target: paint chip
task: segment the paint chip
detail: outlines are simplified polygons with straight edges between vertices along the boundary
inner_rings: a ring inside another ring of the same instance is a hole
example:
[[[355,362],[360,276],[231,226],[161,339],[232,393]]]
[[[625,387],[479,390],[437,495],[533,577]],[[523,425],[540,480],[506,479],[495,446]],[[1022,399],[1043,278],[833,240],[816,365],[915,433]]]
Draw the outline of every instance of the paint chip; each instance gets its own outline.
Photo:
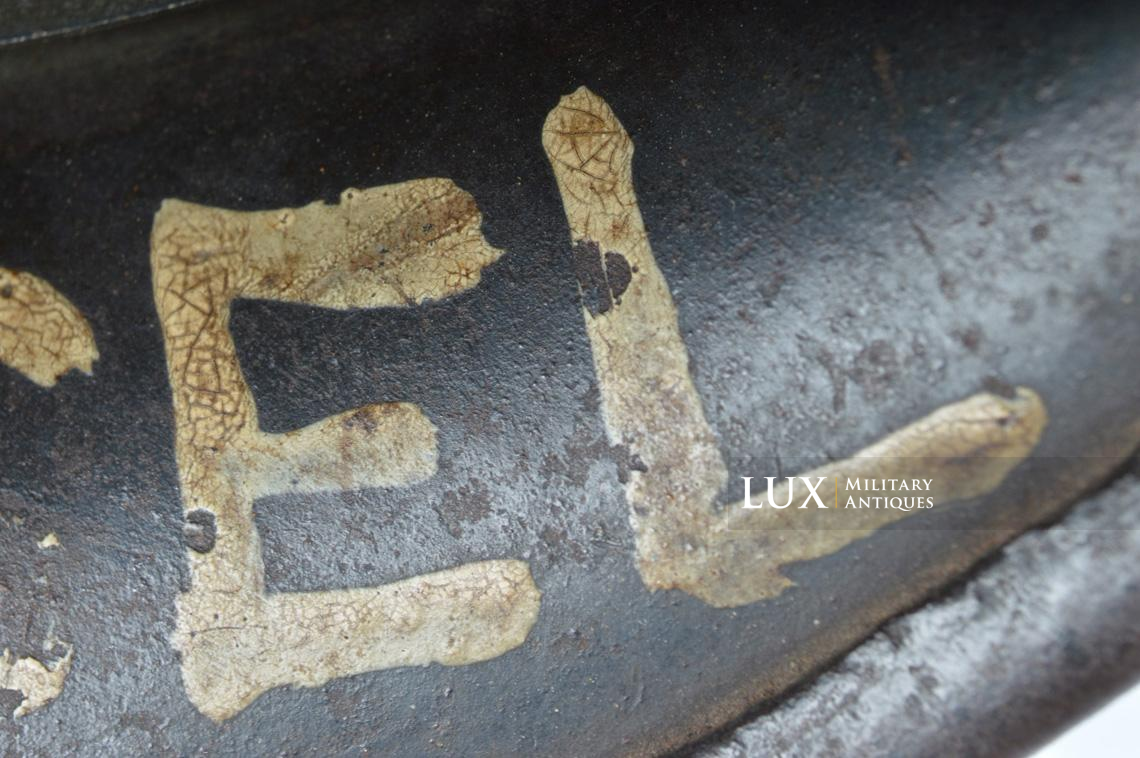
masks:
[[[31,274],[0,268],[0,361],[25,375],[28,379],[45,388],[53,386],[62,375],[76,368],[89,376],[99,355],[91,328],[80,312],[69,300],[43,280]]]
[[[64,656],[46,665],[33,657],[17,658],[6,648],[0,658],[0,689],[14,690],[23,694],[23,699],[13,713],[14,718],[19,718],[47,705],[60,694],[70,670],[73,651],[69,645],[65,645],[67,651]]]

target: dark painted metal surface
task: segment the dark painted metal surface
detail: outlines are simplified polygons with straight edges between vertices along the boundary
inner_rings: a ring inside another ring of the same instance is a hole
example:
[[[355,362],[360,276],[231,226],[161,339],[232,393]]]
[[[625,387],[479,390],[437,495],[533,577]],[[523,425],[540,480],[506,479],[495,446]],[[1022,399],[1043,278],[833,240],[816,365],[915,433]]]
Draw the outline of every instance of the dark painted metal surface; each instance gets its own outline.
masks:
[[[20,43],[50,37],[88,33],[118,25],[138,21],[156,14],[194,4],[199,4],[207,0],[49,0],[3,0],[0,4],[0,46]]]
[[[1140,481],[1134,473],[1082,503],[1062,521],[1048,529],[1021,536],[973,578],[934,603],[889,624],[816,681],[777,708],[706,744],[697,754],[702,758],[740,758],[771,755],[830,756],[839,754],[869,756],[957,755],[992,756],[1028,754],[1070,723],[1133,683],[1140,669],[1137,622],[1140,617],[1140,581],[1135,566],[1140,547]],[[1126,739],[1117,746],[1127,752]]]
[[[91,379],[72,374],[46,392],[6,369],[0,376],[0,510],[27,520],[0,530],[0,644],[29,656],[50,636],[75,645],[75,663],[59,700],[20,721],[0,720],[0,744],[11,753],[355,752],[498,754],[653,753],[689,743],[801,679],[991,551],[1015,530],[1044,519],[1107,476],[1138,440],[1140,188],[1140,10],[1130,3],[1018,7],[922,2],[896,7],[719,4],[715,10],[627,3],[439,3],[430,8],[336,2],[209,5],[94,35],[7,47],[0,64],[0,264],[44,276],[90,319],[102,354]],[[171,401],[150,285],[148,238],[153,213],[167,196],[241,210],[293,206],[356,187],[444,175],[475,195],[490,242],[508,251],[471,294],[415,309],[342,313],[254,301],[237,305],[232,328],[267,431],[284,431],[369,401],[416,401],[440,429],[440,473],[409,489],[266,499],[257,507],[270,591],[367,586],[480,558],[525,557],[544,596],[538,623],[522,648],[479,666],[384,670],[305,690],[274,690],[219,727],[187,702],[169,639],[185,558],[174,458]],[[580,83],[606,97],[633,136],[635,181],[655,254],[675,294],[697,385],[733,476],[767,474],[844,456],[940,405],[977,391],[990,376],[1038,389],[1052,416],[1037,456],[993,495],[875,535],[835,555],[792,568],[797,587],[774,600],[718,612],[681,593],[646,593],[636,573],[617,455],[605,441],[561,205],[539,141],[545,113]],[[63,547],[42,552],[35,541],[51,530]]]

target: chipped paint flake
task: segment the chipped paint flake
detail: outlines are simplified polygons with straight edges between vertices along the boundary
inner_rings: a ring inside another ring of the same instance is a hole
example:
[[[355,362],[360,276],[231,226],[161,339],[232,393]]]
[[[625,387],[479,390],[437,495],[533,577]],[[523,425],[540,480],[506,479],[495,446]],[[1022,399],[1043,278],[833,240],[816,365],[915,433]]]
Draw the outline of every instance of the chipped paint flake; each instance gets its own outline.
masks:
[[[0,268],[0,361],[23,374],[41,387],[52,387],[62,375],[74,368],[90,375],[99,356],[91,328],[82,315],[68,299],[43,280],[31,274]]]
[[[688,355],[680,334],[674,302],[650,247],[632,182],[633,143],[607,103],[584,87],[563,98],[547,118],[542,139],[559,187],[570,228],[586,327],[592,350],[610,444],[624,444],[644,465],[631,472],[625,491],[636,541],[638,570],[649,589],[681,589],[716,607],[738,606],[778,595],[792,584],[780,571],[787,564],[828,555],[903,515],[897,510],[866,510],[842,515],[844,528],[804,529],[794,510],[744,509],[738,504],[717,512],[713,503],[727,481],[727,472],[688,369]],[[1011,399],[985,392],[942,408],[847,459],[804,475],[828,478],[819,495],[835,495],[834,477],[899,478],[917,476],[935,479],[937,503],[948,503],[990,492],[1034,449],[1048,418],[1043,404],[1033,391],[1020,387]]]
[[[0,657],[0,689],[14,690],[22,693],[24,698],[12,715],[19,718],[52,702],[61,692],[70,670],[73,651],[69,645],[67,651],[64,656],[46,665],[33,657],[16,658],[7,648]]]
[[[283,685],[315,686],[337,677],[392,667],[438,663],[458,665],[491,659],[521,645],[536,620],[540,596],[525,562],[511,559],[477,562],[376,587],[322,592],[266,594],[260,545],[253,518],[253,499],[268,494],[408,485],[434,476],[437,464],[436,429],[415,404],[403,403],[370,404],[281,435],[261,432],[252,395],[244,380],[228,325],[230,304],[236,298],[258,298],[311,304],[336,309],[407,306],[451,296],[476,286],[482,270],[502,255],[481,234],[481,215],[472,197],[446,179],[427,179],[361,190],[345,190],[338,205],[314,203],[301,208],[242,213],[167,199],[155,217],[151,246],[155,298],[164,335],[176,424],[176,453],[185,512],[191,587],[177,600],[178,618],[173,644],[180,651],[183,678],[190,700],[206,715],[218,721],[234,715],[267,689]]]
[[[38,541],[38,546],[42,549],[48,549],[55,548],[60,546],[60,542],[57,536],[54,532],[50,532]]]

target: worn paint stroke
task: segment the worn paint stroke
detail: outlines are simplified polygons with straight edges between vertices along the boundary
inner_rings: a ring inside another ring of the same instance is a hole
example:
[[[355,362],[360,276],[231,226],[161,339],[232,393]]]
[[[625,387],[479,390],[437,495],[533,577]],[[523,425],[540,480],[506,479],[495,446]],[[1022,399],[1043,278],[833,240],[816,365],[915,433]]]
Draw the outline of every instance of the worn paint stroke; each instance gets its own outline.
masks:
[[[266,594],[260,545],[253,518],[253,499],[272,493],[409,485],[434,475],[437,463],[436,429],[415,404],[403,403],[368,405],[281,435],[260,432],[252,394],[243,377],[228,325],[231,302],[237,298],[261,298],[339,308],[409,306],[459,293],[478,284],[481,270],[502,255],[481,236],[481,215],[471,196],[445,179],[428,179],[362,190],[346,189],[337,205],[314,203],[301,208],[242,213],[167,199],[155,217],[151,246],[154,292],[164,337],[174,404],[176,451],[186,522],[192,585],[179,599],[175,641],[189,698],[206,715],[218,721],[234,715],[267,689],[283,685],[315,686],[336,677],[397,666],[470,663],[495,657],[522,644],[536,619],[540,596],[525,562],[514,560],[477,562],[376,587],[336,591]]]
[[[737,504],[718,513],[713,502],[726,483],[727,472],[688,369],[688,355],[679,331],[675,305],[649,244],[632,182],[633,142],[606,103],[584,87],[563,98],[547,119],[542,138],[555,175],[570,227],[587,331],[591,345],[610,443],[626,445],[640,463],[631,473],[625,490],[637,547],[637,566],[646,585],[652,589],[679,588],[717,607],[738,606],[778,595],[791,584],[779,570],[789,563],[827,555],[899,517],[900,511],[868,510],[838,515],[844,528],[804,529],[795,511],[745,510]],[[891,478],[918,475],[936,480],[936,502],[947,503],[992,491],[1035,446],[1048,417],[1038,395],[1022,387],[1010,399],[985,392],[943,408],[847,459],[804,475]],[[819,489],[824,497],[835,495],[833,483]]]
[[[31,274],[0,268],[0,362],[12,367],[40,386],[51,388],[63,374],[74,368],[91,375],[93,364],[99,356],[91,328],[77,308],[65,297],[45,281]]]
[[[21,717],[46,705],[59,696],[70,671],[73,651],[69,645],[64,656],[48,664],[31,657],[17,658],[6,648],[0,658],[0,690],[10,690],[19,691],[24,697],[13,713],[14,718]]]

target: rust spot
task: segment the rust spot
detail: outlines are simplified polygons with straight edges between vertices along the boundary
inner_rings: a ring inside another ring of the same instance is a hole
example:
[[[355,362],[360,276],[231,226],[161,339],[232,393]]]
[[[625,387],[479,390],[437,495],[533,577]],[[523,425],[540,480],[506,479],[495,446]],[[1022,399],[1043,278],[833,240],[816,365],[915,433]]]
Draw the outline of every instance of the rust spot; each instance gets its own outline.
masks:
[[[884,397],[887,389],[894,383],[900,369],[900,363],[897,352],[891,343],[881,339],[873,341],[857,355],[849,375],[870,398],[877,399]]]
[[[457,539],[462,537],[465,525],[477,523],[491,514],[491,493],[485,484],[478,480],[471,480],[466,485],[460,486],[456,492],[444,500],[435,510],[441,522],[451,535]]]
[[[981,328],[975,324],[965,329],[957,331],[954,335],[958,340],[966,349],[972,353],[976,353],[980,348],[983,338],[983,334]]]
[[[374,409],[369,407],[364,407],[348,414],[345,418],[343,422],[344,427],[348,429],[359,429],[368,434],[374,433],[378,427],[377,419],[374,413]]]

